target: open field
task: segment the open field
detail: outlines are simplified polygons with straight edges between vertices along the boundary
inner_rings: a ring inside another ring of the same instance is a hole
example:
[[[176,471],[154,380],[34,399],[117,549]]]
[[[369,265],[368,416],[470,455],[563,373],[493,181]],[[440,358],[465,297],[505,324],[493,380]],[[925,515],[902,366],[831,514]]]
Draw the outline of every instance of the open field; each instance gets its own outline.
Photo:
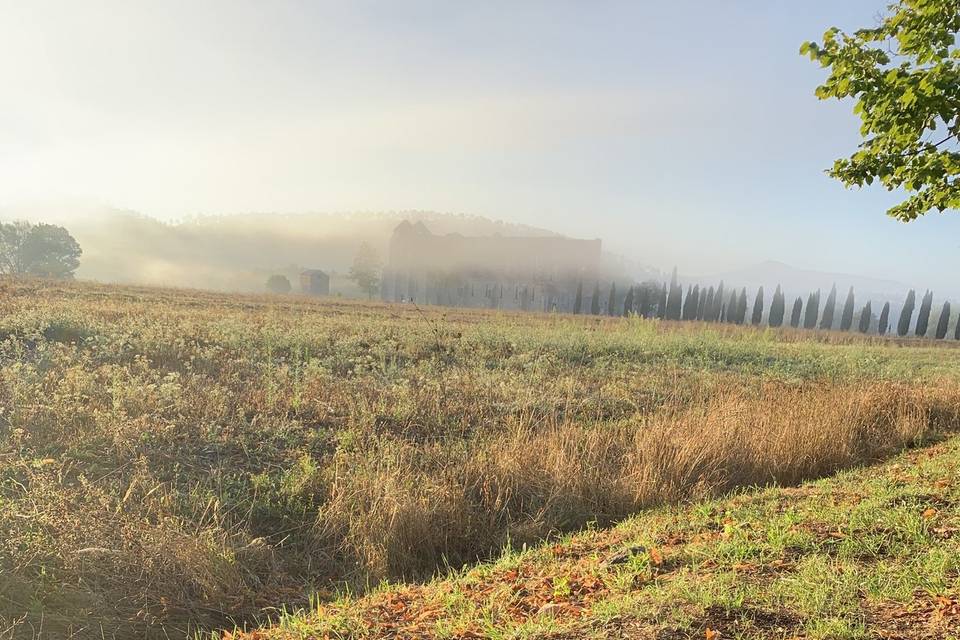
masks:
[[[771,551],[746,534],[768,525],[778,495],[807,499],[796,493],[763,493],[729,524],[714,511],[740,506],[708,500],[740,487],[778,483],[789,485],[896,454],[905,447],[939,440],[960,425],[960,351],[953,342],[893,341],[859,336],[608,318],[512,314],[286,298],[244,297],[185,291],[0,281],[0,637],[185,637],[197,631],[275,619],[279,611],[331,599],[339,588],[363,593],[384,580],[417,581],[571,531],[606,527],[648,507],[696,501],[699,506],[662,511],[577,540],[610,539],[589,558],[636,539],[663,546],[657,523],[688,520],[678,535],[723,523],[719,559],[743,556],[743,563],[764,566],[794,538],[785,530]],[[934,517],[895,522],[875,535],[899,550],[932,543]],[[695,576],[686,581],[693,606],[721,606],[737,595],[729,565],[699,594]],[[470,616],[488,610],[478,606],[429,628],[433,634],[489,633]],[[845,558],[843,543],[808,567],[798,560],[792,568],[813,579]],[[354,633],[352,614],[341,603],[320,621],[301,624]],[[807,602],[784,627],[827,638],[830,634],[809,622]],[[637,574],[648,562],[651,581],[666,568],[644,551],[624,564]],[[625,595],[620,585],[608,618],[647,600]],[[440,594],[494,568],[413,591]],[[675,629],[697,629],[696,609],[679,609]],[[852,509],[824,504],[824,521],[831,526]],[[934,508],[953,518],[952,483]],[[955,568],[944,560],[939,566],[941,582],[955,579]],[[801,529],[800,546],[828,543]],[[903,594],[879,590],[881,605]],[[510,554],[502,563],[523,563],[527,555]],[[524,622],[496,628],[521,633]],[[883,508],[870,497],[863,508]]]

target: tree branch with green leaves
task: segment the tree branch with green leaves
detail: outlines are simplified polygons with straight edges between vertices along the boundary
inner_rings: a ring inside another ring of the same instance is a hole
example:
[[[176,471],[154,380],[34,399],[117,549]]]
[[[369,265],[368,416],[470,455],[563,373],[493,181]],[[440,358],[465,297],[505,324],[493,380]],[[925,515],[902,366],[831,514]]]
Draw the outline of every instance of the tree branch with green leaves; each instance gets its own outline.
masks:
[[[878,182],[890,191],[901,190],[907,195],[904,200],[890,209],[887,214],[902,221],[914,220],[928,212],[960,209],[960,53],[957,38],[960,27],[960,3],[955,0],[902,0],[888,7],[888,13],[876,27],[861,29],[849,34],[833,27],[824,34],[822,42],[805,42],[799,51],[830,71],[830,76],[815,91],[821,100],[853,98],[854,112],[861,120],[860,133],[864,140],[850,157],[836,160],[827,173],[847,185],[861,187]]]

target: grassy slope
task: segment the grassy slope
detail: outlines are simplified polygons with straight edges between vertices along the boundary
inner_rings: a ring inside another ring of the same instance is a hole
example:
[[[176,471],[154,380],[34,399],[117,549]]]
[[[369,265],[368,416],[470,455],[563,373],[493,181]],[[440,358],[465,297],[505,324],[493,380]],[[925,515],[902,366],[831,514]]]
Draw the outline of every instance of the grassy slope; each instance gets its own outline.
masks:
[[[275,628],[243,635],[246,640],[318,638],[812,638],[960,638],[960,439],[955,438],[928,448],[916,450],[883,465],[851,471],[795,488],[774,488],[744,492],[727,498],[656,510],[631,518],[613,529],[585,532],[531,550],[506,554],[500,560],[422,586],[388,585],[360,599],[343,598],[305,615],[285,617]]]

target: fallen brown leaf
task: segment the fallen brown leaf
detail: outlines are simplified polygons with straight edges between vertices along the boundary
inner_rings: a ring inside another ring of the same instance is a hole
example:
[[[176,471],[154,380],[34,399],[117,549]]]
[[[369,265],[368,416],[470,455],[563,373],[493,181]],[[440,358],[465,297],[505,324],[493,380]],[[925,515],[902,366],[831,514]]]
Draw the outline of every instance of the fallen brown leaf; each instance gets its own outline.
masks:
[[[649,551],[649,555],[652,563],[656,566],[659,566],[663,564],[664,560],[662,553],[656,548],[651,548]]]

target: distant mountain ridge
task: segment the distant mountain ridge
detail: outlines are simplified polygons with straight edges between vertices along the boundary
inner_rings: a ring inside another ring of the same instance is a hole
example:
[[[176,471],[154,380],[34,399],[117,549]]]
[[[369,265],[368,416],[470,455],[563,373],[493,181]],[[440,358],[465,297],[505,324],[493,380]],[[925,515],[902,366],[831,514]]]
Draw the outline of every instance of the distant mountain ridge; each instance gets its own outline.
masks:
[[[798,268],[778,261],[768,260],[755,265],[705,276],[681,278],[685,282],[711,285],[723,280],[727,286],[746,287],[750,293],[755,292],[758,287],[762,286],[771,293],[779,284],[788,296],[805,295],[809,292],[819,289],[826,295],[834,284],[839,294],[843,296],[852,285],[858,298],[864,302],[869,299],[898,301],[903,298],[911,287],[907,284],[900,282],[851,274],[822,271]]]

